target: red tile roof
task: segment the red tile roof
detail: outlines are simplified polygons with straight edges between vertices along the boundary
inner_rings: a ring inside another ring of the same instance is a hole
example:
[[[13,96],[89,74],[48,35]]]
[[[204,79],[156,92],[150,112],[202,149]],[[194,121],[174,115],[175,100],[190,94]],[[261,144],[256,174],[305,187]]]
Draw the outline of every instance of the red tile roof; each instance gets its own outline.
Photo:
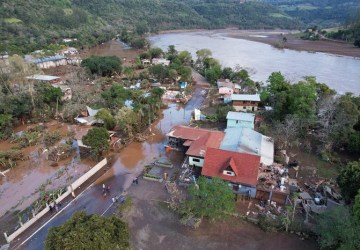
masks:
[[[236,152],[224,150],[209,147],[206,152],[204,164],[202,170],[202,175],[210,177],[218,177],[224,180],[230,181],[246,185],[256,186],[257,183],[258,171],[260,164],[260,156],[243,153]],[[235,176],[231,176],[223,174],[223,170],[232,170]]]
[[[224,132],[219,131],[215,131],[204,129],[192,128],[184,126],[174,126],[166,136],[172,137],[179,138],[186,140],[183,145],[186,146],[190,146],[186,154],[191,156],[200,157],[204,158],[207,147],[215,148],[219,148],[222,141],[224,137]]]

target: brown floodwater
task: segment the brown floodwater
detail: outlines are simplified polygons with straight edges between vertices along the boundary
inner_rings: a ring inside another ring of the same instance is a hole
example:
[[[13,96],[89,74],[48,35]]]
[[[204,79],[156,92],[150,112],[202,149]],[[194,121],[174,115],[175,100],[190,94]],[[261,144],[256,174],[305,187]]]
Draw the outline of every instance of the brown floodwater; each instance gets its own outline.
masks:
[[[40,145],[27,147],[22,150],[25,160],[16,162],[18,164],[7,172],[5,177],[0,176],[0,217],[10,210],[21,210],[31,205],[39,196],[41,190],[52,190],[60,188],[74,181],[97,163],[87,160],[80,160],[78,150],[74,157],[58,162],[58,166],[54,167],[50,166],[50,161],[46,160],[46,152],[39,150]],[[46,123],[47,131],[58,131],[64,137],[69,130],[75,130],[75,138],[80,138],[85,135],[90,127],[65,124],[55,120]],[[8,141],[0,141],[0,151],[9,150],[17,145],[13,144]],[[37,126],[32,124],[30,125],[23,125],[19,126],[14,129],[17,133],[27,128]],[[63,169],[68,168],[67,174]]]

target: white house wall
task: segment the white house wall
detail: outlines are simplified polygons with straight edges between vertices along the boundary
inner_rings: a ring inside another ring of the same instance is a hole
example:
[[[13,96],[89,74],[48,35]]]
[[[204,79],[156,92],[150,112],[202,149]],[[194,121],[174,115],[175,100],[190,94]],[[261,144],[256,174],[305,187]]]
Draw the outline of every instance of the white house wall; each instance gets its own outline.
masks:
[[[204,159],[191,156],[189,156],[189,163],[190,167],[192,165],[199,167],[203,167],[204,161]],[[194,159],[196,160],[200,160],[198,161],[194,161]]]

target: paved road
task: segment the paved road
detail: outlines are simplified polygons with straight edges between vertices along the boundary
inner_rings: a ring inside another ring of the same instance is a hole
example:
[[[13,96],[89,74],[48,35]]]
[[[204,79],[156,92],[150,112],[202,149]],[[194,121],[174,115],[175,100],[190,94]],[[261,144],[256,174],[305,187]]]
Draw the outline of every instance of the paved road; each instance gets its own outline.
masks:
[[[119,153],[119,159],[115,161],[114,165],[110,170],[97,180],[88,188],[79,195],[71,202],[67,205],[54,217],[35,233],[31,235],[22,234],[20,239],[14,241],[11,245],[11,249],[18,249],[37,250],[44,249],[44,244],[48,231],[52,227],[61,225],[71,217],[74,212],[83,210],[90,214],[100,214],[105,216],[110,215],[115,211],[119,203],[112,204],[111,197],[119,195],[130,187],[135,177],[139,175],[146,164],[153,162],[153,157],[163,153],[163,141],[154,143],[151,139],[142,143],[133,143]],[[163,112],[164,116],[156,126],[159,130],[159,126],[162,133],[166,133],[168,129],[165,124],[170,121],[172,127],[185,121],[174,116],[179,116],[179,109],[183,110],[184,118],[188,123],[191,112],[194,108],[200,108],[204,98],[201,94],[201,87],[197,87],[192,98],[184,107],[177,105],[171,105],[169,109]],[[147,153],[151,152],[151,155],[145,155],[141,161],[137,161],[135,165],[130,168],[124,165],[125,158],[131,158],[135,159],[141,157],[130,150],[133,147],[140,147],[142,153]],[[111,186],[111,195],[103,198],[102,191],[102,184]],[[152,153],[154,145],[156,146],[155,153]]]

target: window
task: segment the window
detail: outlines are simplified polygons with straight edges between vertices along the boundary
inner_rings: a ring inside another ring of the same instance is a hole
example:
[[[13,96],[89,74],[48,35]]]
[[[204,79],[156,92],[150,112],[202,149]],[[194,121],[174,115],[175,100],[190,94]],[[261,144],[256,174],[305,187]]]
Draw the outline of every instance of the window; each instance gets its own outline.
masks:
[[[246,106],[244,106],[243,109],[246,109]]]
[[[193,158],[193,162],[200,162],[200,160],[201,159]]]

